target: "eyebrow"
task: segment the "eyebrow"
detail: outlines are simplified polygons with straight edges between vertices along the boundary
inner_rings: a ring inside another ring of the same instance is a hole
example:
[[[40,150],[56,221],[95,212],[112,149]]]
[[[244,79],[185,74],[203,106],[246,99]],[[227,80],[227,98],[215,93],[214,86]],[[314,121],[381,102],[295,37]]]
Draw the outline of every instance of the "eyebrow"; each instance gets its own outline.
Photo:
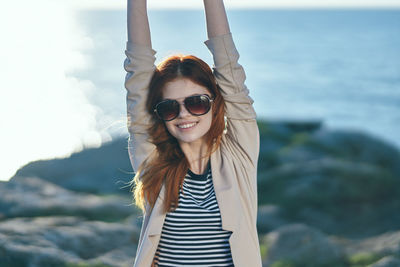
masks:
[[[171,100],[184,99],[191,96],[204,95],[206,95],[211,98],[211,96],[209,94],[205,93],[199,93],[201,94],[197,93],[194,93],[194,94],[186,96],[187,97],[182,97],[174,99],[172,98],[164,98],[161,100]]]

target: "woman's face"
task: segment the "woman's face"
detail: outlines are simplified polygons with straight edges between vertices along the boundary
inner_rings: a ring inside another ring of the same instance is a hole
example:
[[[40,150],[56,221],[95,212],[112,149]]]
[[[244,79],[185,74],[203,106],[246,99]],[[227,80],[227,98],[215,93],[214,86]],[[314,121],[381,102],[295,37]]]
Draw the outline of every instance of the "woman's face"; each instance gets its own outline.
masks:
[[[166,84],[163,89],[163,98],[177,100],[180,104],[180,112],[177,118],[170,121],[166,121],[165,124],[170,134],[176,138],[180,144],[197,142],[201,143],[204,142],[204,137],[211,127],[212,119],[212,104],[210,110],[206,114],[198,116],[193,115],[188,112],[183,104],[183,101],[186,97],[194,95],[206,94],[211,97],[210,92],[204,87],[195,83],[188,79],[182,78],[178,78]]]

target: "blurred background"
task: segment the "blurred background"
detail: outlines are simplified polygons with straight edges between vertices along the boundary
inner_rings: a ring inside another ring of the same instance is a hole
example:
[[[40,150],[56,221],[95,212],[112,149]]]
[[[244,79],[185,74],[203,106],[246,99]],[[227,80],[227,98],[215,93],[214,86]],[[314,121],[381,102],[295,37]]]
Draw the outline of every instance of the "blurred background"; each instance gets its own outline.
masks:
[[[247,84],[257,112],[261,135],[261,147],[258,171],[259,201],[259,234],[264,266],[400,266],[400,72],[400,1],[356,0],[319,1],[225,0],[231,29],[247,75]],[[0,48],[0,126],[0,233],[0,238],[9,242],[0,242],[0,266],[128,266],[133,262],[141,219],[140,212],[132,206],[128,183],[133,175],[126,149],[127,134],[123,60],[126,41],[126,2],[109,0],[31,1],[7,2],[0,12],[0,28],[3,36]],[[212,65],[211,56],[203,43],[206,39],[205,21],[201,1],[173,1],[149,0],[149,16],[153,44],[158,60],[176,52],[196,55]]]

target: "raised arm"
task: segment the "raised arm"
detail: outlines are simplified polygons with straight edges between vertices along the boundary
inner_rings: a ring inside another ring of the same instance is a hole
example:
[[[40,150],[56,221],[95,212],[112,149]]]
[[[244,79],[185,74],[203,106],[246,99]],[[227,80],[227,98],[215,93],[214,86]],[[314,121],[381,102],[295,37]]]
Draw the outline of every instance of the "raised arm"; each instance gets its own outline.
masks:
[[[137,44],[151,47],[151,40],[150,31],[147,13],[147,0],[128,0],[127,7],[127,19],[128,37],[128,41]]]
[[[127,90],[127,125],[129,133],[128,148],[131,163],[134,170],[138,171],[140,165],[154,149],[154,145],[148,142],[148,138],[147,129],[150,124],[150,116],[147,112],[145,106],[148,92],[148,88],[150,81],[155,69],[155,52],[151,46],[150,32],[147,14],[146,0],[127,0],[128,8],[127,7],[128,36],[128,40],[125,53],[127,57],[124,63],[124,67],[127,72],[125,80],[125,87]]]
[[[257,124],[255,119],[256,115],[253,105],[253,100],[249,95],[249,91],[245,84],[246,75],[242,66],[238,63],[239,55],[232,38],[224,5],[222,0],[203,0],[205,9],[208,35],[209,39],[206,44],[213,56],[214,62],[214,74],[225,101],[225,113],[228,123],[227,139],[232,140],[238,145],[242,147],[243,152],[252,162],[256,166],[258,158],[259,146],[259,134]]]
[[[223,0],[204,0],[204,4],[206,17],[207,27],[208,39],[213,37],[230,33],[230,29],[224,5]]]

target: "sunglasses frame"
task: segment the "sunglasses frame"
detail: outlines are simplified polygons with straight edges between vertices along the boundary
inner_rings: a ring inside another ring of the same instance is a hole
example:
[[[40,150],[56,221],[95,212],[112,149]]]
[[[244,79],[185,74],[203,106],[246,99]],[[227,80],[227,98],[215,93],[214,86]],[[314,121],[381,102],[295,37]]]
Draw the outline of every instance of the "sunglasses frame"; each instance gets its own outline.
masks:
[[[209,96],[206,94],[202,94],[198,95],[195,95],[189,96],[185,98],[184,99],[182,104],[184,105],[186,109],[191,115],[196,116],[201,116],[206,114],[210,111],[212,103],[214,102],[214,99]],[[156,104],[154,110],[153,110],[161,120],[166,121],[171,121],[178,117],[181,110],[180,105],[181,107],[181,103],[180,103],[175,99],[166,99]],[[210,105],[209,106],[208,110],[205,113],[201,114],[193,114],[186,106],[185,101],[187,98],[194,97],[202,97],[200,96],[205,96],[208,100]],[[161,104],[169,101],[174,101],[178,102],[179,106],[179,111],[176,115],[176,116],[171,119],[167,120],[163,119],[157,111],[157,107]]]

